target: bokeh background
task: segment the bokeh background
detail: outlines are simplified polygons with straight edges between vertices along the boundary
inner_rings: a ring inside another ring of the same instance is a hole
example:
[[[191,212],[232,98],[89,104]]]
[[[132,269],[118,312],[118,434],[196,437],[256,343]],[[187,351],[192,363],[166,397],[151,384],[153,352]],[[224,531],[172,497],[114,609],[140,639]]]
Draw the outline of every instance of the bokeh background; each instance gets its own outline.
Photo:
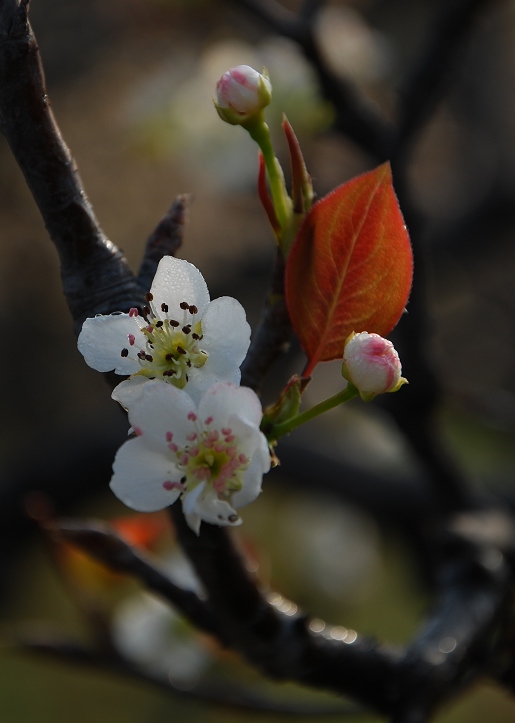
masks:
[[[137,270],[147,236],[178,193],[194,194],[182,255],[201,269],[214,295],[230,294],[240,299],[255,326],[274,254],[273,238],[256,195],[257,152],[245,132],[220,122],[212,104],[216,80],[228,67],[243,63],[269,69],[275,96],[267,116],[280,158],[287,164],[279,118],[285,110],[298,135],[319,196],[368,167],[372,161],[354,145],[331,131],[332,111],[319,95],[314,74],[294,44],[271,33],[235,3],[212,0],[37,0],[29,11],[46,69],[48,91],[56,118],[78,164],[83,181],[103,228]],[[139,651],[145,643],[131,638],[147,611],[135,584],[110,579],[74,557],[57,560],[23,512],[29,490],[46,490],[59,514],[116,518],[129,513],[107,490],[113,453],[126,436],[127,422],[111,399],[102,376],[86,367],[75,346],[69,314],[61,294],[58,262],[36,207],[4,140],[0,137],[0,325],[3,335],[0,369],[1,428],[0,537],[2,633],[0,663],[0,719],[1,723],[126,722],[265,720],[265,716],[173,697],[150,686],[21,654],[13,649],[16,636],[50,625],[87,641],[89,633],[78,611],[85,595],[97,597],[117,622],[118,635]],[[444,97],[419,137],[409,172],[415,201],[428,220],[424,249],[430,273],[425,281],[430,321],[429,354],[446,393],[439,415],[443,438],[477,490],[514,502],[515,404],[515,1],[493,2],[477,22]],[[398,431],[378,405],[351,404],[300,430],[290,440],[283,467],[266,478],[262,497],[245,512],[241,538],[266,583],[313,615],[399,644],[410,639],[430,602],[412,558],[394,529],[338,490],[338,474],[387,475],[402,503],[403,491],[425,494],[417,466]],[[422,42],[437,4],[428,0],[328,1],[316,27],[329,63],[390,115],[398,88]],[[289,700],[336,702],[289,686],[274,686],[160,612],[168,635],[179,626],[183,660],[192,658],[192,676],[212,675]],[[515,703],[500,688],[484,683],[442,712],[437,721],[514,721]],[[323,456],[329,481],[297,484],[296,449]],[[309,404],[337,390],[340,380],[338,364],[321,366],[306,396]],[[278,369],[276,387],[303,364],[296,349]],[[166,538],[157,545],[164,558],[173,552],[173,540]],[[375,716],[348,714],[348,721],[376,721]],[[283,716],[266,715],[274,723]]]

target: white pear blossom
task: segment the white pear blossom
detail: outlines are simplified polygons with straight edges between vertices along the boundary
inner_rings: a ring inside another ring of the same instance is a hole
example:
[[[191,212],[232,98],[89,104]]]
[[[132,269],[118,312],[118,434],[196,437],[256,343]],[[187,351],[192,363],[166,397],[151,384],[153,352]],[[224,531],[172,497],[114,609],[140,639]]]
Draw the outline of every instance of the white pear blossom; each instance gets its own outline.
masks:
[[[78,339],[78,347],[88,365],[101,372],[115,371],[119,375],[131,375],[131,379],[121,383],[112,394],[126,408],[133,402],[143,387],[143,382],[153,379],[164,381],[188,392],[197,402],[203,392],[216,382],[222,380],[238,384],[240,380],[240,365],[246,355],[250,341],[250,330],[243,307],[235,298],[223,297],[210,301],[209,291],[201,272],[187,261],[167,256],[160,261],[142,316],[135,307],[128,312],[87,318]]]
[[[129,420],[136,437],[125,442],[116,454],[110,486],[117,497],[134,510],[145,512],[160,510],[172,504],[180,497],[188,524],[198,534],[201,520],[221,526],[242,524],[236,510],[253,501],[261,491],[262,475],[270,469],[270,458],[266,439],[259,429],[263,409],[257,396],[251,389],[224,382],[213,384],[200,400],[198,407],[187,393],[175,387],[154,381],[146,384],[135,402],[129,406]]]

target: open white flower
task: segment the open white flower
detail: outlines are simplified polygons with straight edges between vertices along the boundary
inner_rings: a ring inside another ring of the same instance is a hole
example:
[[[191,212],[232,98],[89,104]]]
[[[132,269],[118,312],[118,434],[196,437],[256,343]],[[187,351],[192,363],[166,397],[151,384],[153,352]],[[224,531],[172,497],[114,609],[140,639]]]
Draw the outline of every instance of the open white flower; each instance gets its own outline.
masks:
[[[211,301],[205,280],[199,270],[187,261],[166,256],[160,262],[147,299],[148,305],[141,316],[135,307],[128,312],[86,319],[78,339],[78,347],[88,365],[101,372],[113,371],[121,375],[131,375],[131,379],[124,382],[115,389],[113,397],[126,407],[135,399],[148,379],[156,379],[167,382],[181,389],[186,387],[189,394],[198,401],[202,393],[214,383],[221,380],[238,384],[240,380],[239,367],[246,355],[250,341],[250,330],[243,307],[235,298],[223,297]]]
[[[236,510],[253,501],[260,494],[262,477],[270,468],[270,458],[266,439],[259,429],[263,409],[257,396],[251,389],[224,382],[215,383],[201,398],[198,407],[187,393],[175,387],[150,381],[143,388],[138,398],[129,408],[129,419],[136,437],[125,442],[119,450],[114,461],[111,488],[119,499],[133,509],[144,512],[160,510],[174,503],[180,496],[188,524],[198,534],[201,520],[221,526],[242,524]]]

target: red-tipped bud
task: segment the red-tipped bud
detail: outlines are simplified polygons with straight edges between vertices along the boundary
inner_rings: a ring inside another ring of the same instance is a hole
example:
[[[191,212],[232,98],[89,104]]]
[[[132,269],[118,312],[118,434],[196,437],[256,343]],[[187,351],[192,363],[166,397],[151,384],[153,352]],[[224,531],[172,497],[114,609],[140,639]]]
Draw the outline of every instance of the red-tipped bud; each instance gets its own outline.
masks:
[[[343,358],[342,375],[358,390],[363,401],[370,401],[378,394],[397,391],[407,380],[401,376],[401,363],[397,352],[391,342],[377,334],[373,333],[362,332],[357,334],[353,333],[346,340]]]
[[[230,69],[221,77],[217,84],[217,100],[215,106],[222,120],[234,125],[243,124],[251,117],[262,111],[271,101],[271,85],[267,76],[258,72],[249,66],[241,65]]]

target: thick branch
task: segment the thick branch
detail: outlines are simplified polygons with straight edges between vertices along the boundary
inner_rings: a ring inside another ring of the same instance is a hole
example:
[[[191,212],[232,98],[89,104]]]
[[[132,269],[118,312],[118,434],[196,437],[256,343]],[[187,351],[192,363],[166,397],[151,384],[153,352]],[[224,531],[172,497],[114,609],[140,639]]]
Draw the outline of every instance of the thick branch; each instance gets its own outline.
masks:
[[[120,251],[106,238],[99,225],[84,191],[73,159],[61,136],[50,107],[37,43],[27,18],[28,0],[0,0],[0,129],[5,136],[32,192],[60,258],[63,288],[70,310],[78,329],[86,316],[129,308],[140,302],[140,291]]]
[[[344,633],[340,635],[329,626],[310,628],[309,622],[302,614],[287,615],[269,603],[257,588],[255,580],[247,571],[241,557],[224,529],[203,524],[199,538],[189,529],[179,506],[174,506],[172,513],[178,536],[185,551],[192,561],[207,592],[210,605],[231,645],[265,673],[277,679],[289,679],[342,694],[348,694],[366,705],[385,711],[391,709],[395,688],[394,677],[399,657],[397,652],[373,641],[351,635],[346,644]]]
[[[302,615],[286,615],[266,601],[224,529],[204,524],[198,537],[188,527],[179,506],[174,506],[172,513],[178,536],[206,590],[212,610],[231,645],[267,674],[280,679],[290,679],[350,696],[382,712],[399,715],[414,709],[425,714],[455,692],[462,683],[484,670],[496,627],[509,600],[510,576],[502,555],[495,547],[475,545],[451,533],[441,546],[440,589],[437,606],[420,634],[404,653],[359,637],[333,634],[322,622],[316,629]]]

